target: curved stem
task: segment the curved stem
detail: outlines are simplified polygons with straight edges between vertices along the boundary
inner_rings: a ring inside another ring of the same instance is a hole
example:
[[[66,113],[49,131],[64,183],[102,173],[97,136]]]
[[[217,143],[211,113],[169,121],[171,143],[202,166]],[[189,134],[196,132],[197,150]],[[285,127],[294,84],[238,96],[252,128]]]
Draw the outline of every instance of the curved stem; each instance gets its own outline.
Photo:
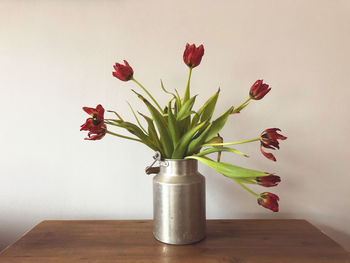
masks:
[[[207,144],[202,145],[202,147],[211,146],[218,146],[231,145],[242,144],[251,142],[258,141],[261,139],[259,138],[256,138],[252,139],[246,140],[234,142],[221,143],[217,143]]]
[[[132,80],[142,88],[153,101],[159,109],[162,114],[164,114],[164,111],[163,110],[158,103],[154,98],[143,85],[136,80],[137,79],[132,78]]]
[[[184,95],[183,102],[184,104],[190,97],[190,82],[192,69],[193,68],[189,67],[189,71],[188,76],[186,88]]]
[[[115,114],[116,114],[117,117],[122,121],[123,121],[122,117],[115,111],[109,110],[107,110],[107,112],[111,112]]]
[[[256,193],[247,187],[242,183],[237,180],[234,180],[239,184],[246,190],[250,193],[257,197],[259,197],[259,194]]]
[[[141,140],[134,138],[118,134],[107,130],[106,134],[107,133],[121,138],[137,141],[143,143]]]

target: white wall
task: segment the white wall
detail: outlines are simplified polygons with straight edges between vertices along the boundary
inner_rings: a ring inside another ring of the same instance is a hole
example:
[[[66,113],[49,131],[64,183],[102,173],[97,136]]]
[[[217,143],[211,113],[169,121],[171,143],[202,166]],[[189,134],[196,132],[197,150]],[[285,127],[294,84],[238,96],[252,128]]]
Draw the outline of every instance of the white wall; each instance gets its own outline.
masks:
[[[150,91],[165,104],[168,97],[161,92],[159,82],[162,77],[167,88],[184,90],[188,68],[183,64],[182,55],[186,42],[205,45],[205,53],[201,65],[193,71],[192,93],[200,93],[197,106],[214,93],[220,85],[222,91],[217,110],[217,115],[246,98],[251,84],[258,78],[263,78],[272,86],[272,90],[263,100],[254,102],[239,115],[233,116],[222,133],[227,141],[254,138],[265,128],[280,127],[289,140],[281,142],[281,150],[274,152],[278,161],[274,163],[261,156],[258,143],[243,145],[238,148],[251,156],[248,160],[225,153],[224,160],[243,166],[277,173],[284,180],[279,187],[270,190],[280,195],[280,213],[273,213],[258,206],[254,197],[226,178],[203,166],[200,171],[207,176],[207,218],[305,218],[344,246],[350,249],[350,210],[349,179],[350,131],[349,119],[350,1],[315,1],[267,1],[154,1],[0,1],[0,97],[2,113],[0,135],[1,139],[0,156],[1,173],[0,194],[0,248],[8,245],[34,225],[45,219],[149,219],[152,215],[151,177],[144,174],[144,167],[151,162],[153,152],[142,145],[107,136],[101,141],[91,142],[83,140],[85,133],[78,130],[87,117],[80,107],[102,104],[108,109],[115,109],[127,119],[133,118],[125,101],[131,102],[137,110],[146,111],[129,89],[137,87],[132,83],[124,83],[112,77],[112,64],[126,58],[135,69],[135,77],[147,86]],[[262,192],[268,190],[256,186],[255,191]]]

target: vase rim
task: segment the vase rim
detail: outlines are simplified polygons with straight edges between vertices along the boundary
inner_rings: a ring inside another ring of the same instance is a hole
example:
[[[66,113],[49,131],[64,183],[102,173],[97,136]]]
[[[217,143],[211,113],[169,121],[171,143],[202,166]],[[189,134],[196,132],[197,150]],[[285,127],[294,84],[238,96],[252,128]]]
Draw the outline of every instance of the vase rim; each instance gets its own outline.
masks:
[[[195,159],[174,159],[162,158],[161,161],[199,161]]]

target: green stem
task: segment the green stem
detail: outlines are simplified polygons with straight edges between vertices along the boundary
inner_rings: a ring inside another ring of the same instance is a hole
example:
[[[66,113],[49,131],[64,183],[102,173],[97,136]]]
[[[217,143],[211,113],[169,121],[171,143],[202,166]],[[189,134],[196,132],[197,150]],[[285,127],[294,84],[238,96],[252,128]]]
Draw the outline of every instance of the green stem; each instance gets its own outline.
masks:
[[[235,107],[232,113],[232,114],[240,111],[242,108],[243,107],[251,100],[251,97],[248,97],[246,100],[237,107]]]
[[[242,183],[237,180],[234,180],[239,184],[246,190],[250,193],[257,197],[259,197],[259,194],[256,193],[247,187]]]
[[[159,109],[162,114],[164,114],[164,112],[160,105],[158,103],[154,98],[143,85],[136,80],[137,79],[132,78],[132,80],[142,88],[153,101]]]
[[[187,82],[185,93],[184,92],[183,105],[190,97],[190,81],[191,77],[192,67],[189,67],[189,70]]]
[[[110,119],[106,119],[106,118],[103,120],[108,121],[112,121],[117,122],[122,120]]]
[[[252,139],[246,140],[234,142],[221,143],[217,143],[207,144],[202,145],[202,147],[211,146],[218,146],[231,145],[242,144],[251,142],[258,141],[261,139],[259,138],[256,138]]]
[[[144,143],[140,140],[135,138],[134,138],[118,134],[107,130],[107,133],[112,135],[126,139],[132,140]]]

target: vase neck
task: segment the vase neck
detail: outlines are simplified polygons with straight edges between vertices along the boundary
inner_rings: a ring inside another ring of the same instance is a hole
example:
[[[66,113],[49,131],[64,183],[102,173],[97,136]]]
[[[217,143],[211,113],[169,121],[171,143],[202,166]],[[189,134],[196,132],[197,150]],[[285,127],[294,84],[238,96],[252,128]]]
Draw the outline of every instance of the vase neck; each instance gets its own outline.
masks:
[[[161,173],[164,173],[169,176],[187,176],[196,173],[198,169],[198,161],[193,159],[165,159],[161,161],[160,170]]]

